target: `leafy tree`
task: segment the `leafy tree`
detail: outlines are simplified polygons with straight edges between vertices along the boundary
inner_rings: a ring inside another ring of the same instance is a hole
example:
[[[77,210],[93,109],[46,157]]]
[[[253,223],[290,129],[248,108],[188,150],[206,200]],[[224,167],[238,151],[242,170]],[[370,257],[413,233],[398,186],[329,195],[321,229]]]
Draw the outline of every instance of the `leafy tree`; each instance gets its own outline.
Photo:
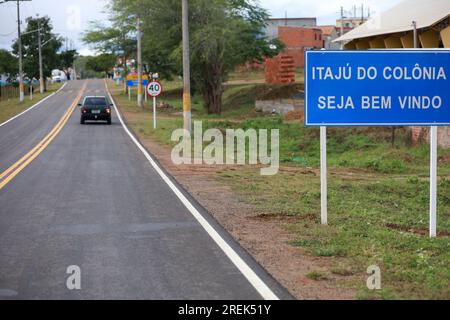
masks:
[[[24,73],[29,77],[39,79],[39,62],[38,39],[38,33],[33,31],[37,30],[40,24],[41,32],[41,40],[43,44],[46,43],[42,48],[43,68],[44,79],[51,76],[51,71],[56,68],[60,67],[60,61],[58,51],[62,45],[61,39],[56,35],[51,32],[53,28],[49,17],[45,16],[46,17],[34,18],[30,17],[26,19],[27,26],[21,38],[22,40],[22,48]],[[18,55],[18,40],[13,45],[13,50],[14,54]]]
[[[261,61],[264,57],[277,55],[282,48],[280,41],[274,41],[275,47],[264,38],[262,30],[268,17],[267,12],[252,0],[189,0],[189,9],[191,64],[191,73],[193,84],[193,89],[202,93],[205,105],[209,113],[221,113],[222,105],[223,84],[230,72],[237,66],[246,62]],[[181,0],[111,0],[110,11],[112,20],[127,24],[131,33],[136,22],[135,18],[138,14],[142,18],[144,63],[148,63],[152,70],[156,70],[163,74],[174,73],[181,74],[182,66],[182,55]]]
[[[111,74],[111,72],[113,68],[116,64],[116,60],[117,60],[116,56],[112,54],[108,54],[104,53],[97,56],[91,57],[87,60],[86,64],[86,68],[92,70],[96,72],[102,72],[108,74],[106,75]]]
[[[88,69],[87,62],[94,57],[90,56],[78,56],[74,62],[73,64],[77,72],[77,75],[82,79],[94,78],[98,78],[102,76],[102,74],[93,70],[89,68]]]
[[[60,68],[65,69],[72,67],[73,67],[73,64],[77,57],[78,56],[78,52],[75,50],[66,50],[68,51],[64,51],[59,54],[59,62]]]
[[[0,74],[13,75],[17,74],[18,72],[18,59],[8,51],[3,49],[0,49]]]
[[[136,39],[134,35],[135,26],[132,25],[131,21],[117,16],[111,19],[112,27],[105,27],[101,24],[96,22],[91,22],[90,31],[83,34],[83,40],[85,43],[90,45],[98,51],[105,54],[112,54],[122,58],[119,61],[119,65],[126,68],[126,60],[136,57]]]

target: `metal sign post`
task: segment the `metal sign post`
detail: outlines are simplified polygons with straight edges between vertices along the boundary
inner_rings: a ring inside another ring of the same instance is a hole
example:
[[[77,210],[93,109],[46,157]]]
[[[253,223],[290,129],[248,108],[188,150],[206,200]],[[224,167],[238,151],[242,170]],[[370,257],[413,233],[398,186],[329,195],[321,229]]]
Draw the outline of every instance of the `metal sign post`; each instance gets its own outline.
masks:
[[[161,94],[163,89],[161,83],[159,83],[159,82],[155,80],[147,84],[146,91],[148,95],[153,97],[153,128],[156,129],[156,97],[160,95]]]
[[[429,233],[430,237],[436,237],[437,233],[436,231],[437,203],[437,126],[431,126],[430,145],[430,224],[429,229],[430,227]]]
[[[320,159],[321,169],[320,173],[321,183],[321,222],[324,226],[328,223],[327,214],[327,143],[327,136],[326,138],[327,131],[325,126],[320,126]]]
[[[156,96],[154,96],[153,99],[153,128],[156,129]]]
[[[437,126],[450,126],[450,49],[423,49],[421,50],[388,50],[340,51],[326,50],[306,52],[305,67],[305,126],[320,126],[321,182],[321,223],[327,225],[327,179],[326,156],[326,126],[431,126],[430,143],[430,192],[429,229],[430,237],[437,237]]]

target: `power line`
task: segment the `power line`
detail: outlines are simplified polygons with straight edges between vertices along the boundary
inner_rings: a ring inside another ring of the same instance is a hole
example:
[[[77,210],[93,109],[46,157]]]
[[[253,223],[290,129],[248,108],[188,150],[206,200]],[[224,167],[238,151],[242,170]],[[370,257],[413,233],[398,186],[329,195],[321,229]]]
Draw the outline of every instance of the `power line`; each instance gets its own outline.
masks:
[[[16,32],[14,29],[12,32],[5,34],[0,34],[0,36],[5,37],[11,36],[11,35],[16,33]]]

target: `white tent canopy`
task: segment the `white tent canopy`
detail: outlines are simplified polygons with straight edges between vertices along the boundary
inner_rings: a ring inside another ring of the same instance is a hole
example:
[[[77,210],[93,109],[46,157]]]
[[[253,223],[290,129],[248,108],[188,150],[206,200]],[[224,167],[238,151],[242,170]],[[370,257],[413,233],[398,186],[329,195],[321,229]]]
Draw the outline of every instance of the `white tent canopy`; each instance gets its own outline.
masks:
[[[413,30],[412,22],[416,20],[417,29],[426,28],[432,26],[450,15],[450,0],[405,0],[391,9],[376,15],[366,22],[353,30],[334,40],[333,42],[348,41],[355,39],[370,37],[380,35],[409,31]]]

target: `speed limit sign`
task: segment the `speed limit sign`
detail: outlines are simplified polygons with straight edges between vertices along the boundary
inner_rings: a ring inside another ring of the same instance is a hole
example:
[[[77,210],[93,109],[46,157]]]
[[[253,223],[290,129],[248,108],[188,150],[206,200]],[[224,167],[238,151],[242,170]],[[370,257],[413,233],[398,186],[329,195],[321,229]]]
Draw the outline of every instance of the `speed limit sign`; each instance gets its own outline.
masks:
[[[162,84],[157,81],[151,81],[153,82],[149,82],[146,88],[147,94],[150,96],[155,97],[159,96],[162,92]]]

